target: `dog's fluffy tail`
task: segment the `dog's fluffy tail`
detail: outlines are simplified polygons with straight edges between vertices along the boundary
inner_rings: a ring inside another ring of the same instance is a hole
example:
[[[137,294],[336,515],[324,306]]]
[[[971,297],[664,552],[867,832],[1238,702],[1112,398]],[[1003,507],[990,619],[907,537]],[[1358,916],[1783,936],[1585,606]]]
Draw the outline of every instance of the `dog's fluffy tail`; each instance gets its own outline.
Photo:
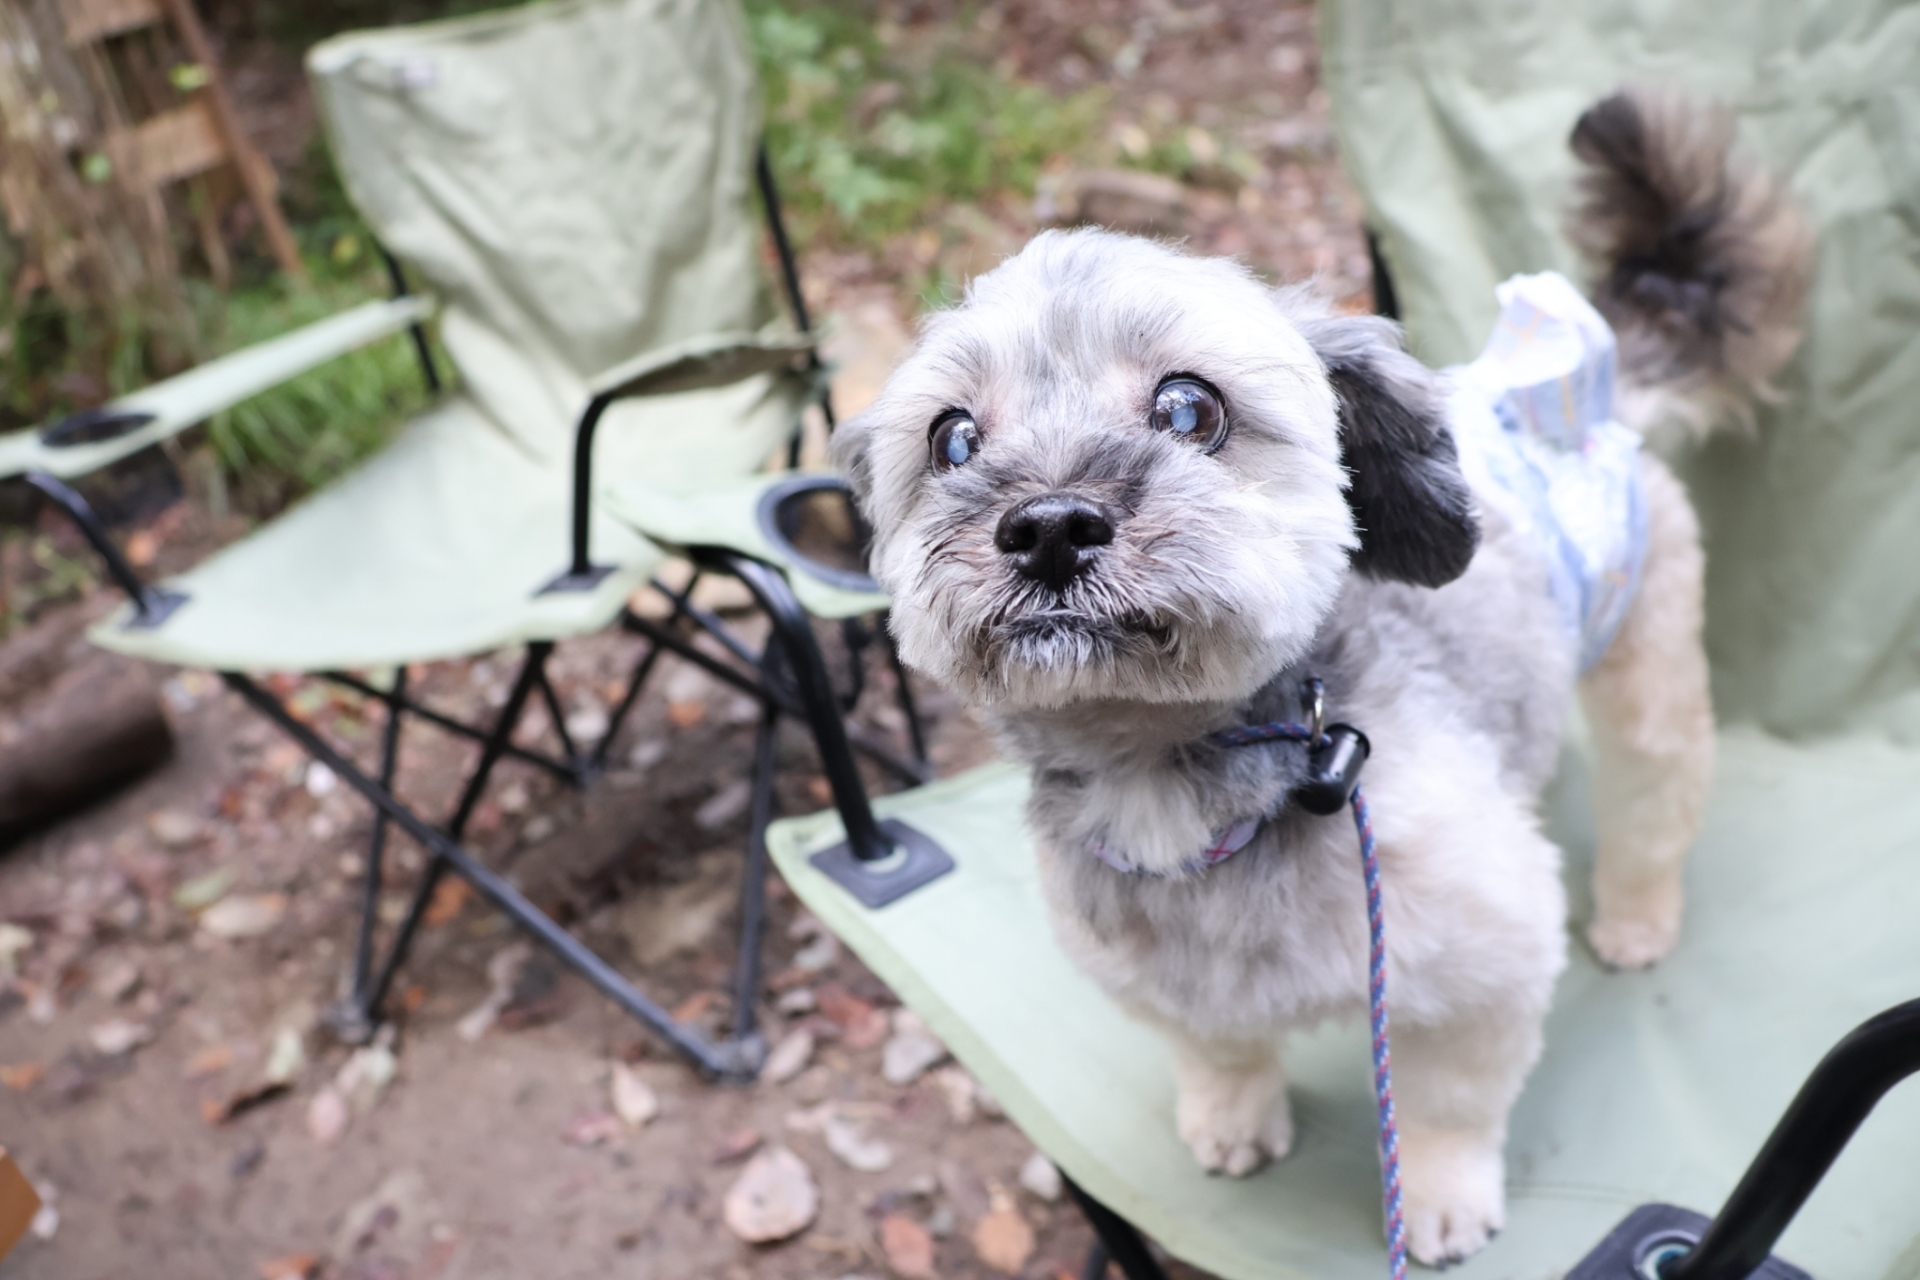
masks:
[[[1773,398],[1770,381],[1796,349],[1811,272],[1811,236],[1779,180],[1733,154],[1733,116],[1672,93],[1633,89],[1603,99],[1580,116],[1569,143],[1585,169],[1569,229],[1572,240],[1600,268],[1593,301],[1618,332],[1623,383],[1622,418],[1638,428],[1677,417],[1701,433],[1723,422],[1750,422],[1753,400]]]

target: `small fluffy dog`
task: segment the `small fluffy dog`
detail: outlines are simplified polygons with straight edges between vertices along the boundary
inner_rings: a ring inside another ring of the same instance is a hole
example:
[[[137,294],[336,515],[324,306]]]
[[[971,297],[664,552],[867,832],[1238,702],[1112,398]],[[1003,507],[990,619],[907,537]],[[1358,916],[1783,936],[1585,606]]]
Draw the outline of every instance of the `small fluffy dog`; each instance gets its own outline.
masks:
[[[875,533],[871,567],[893,597],[892,624],[907,662],[966,697],[1033,776],[1031,810],[1052,917],[1064,946],[1129,1012],[1162,1030],[1176,1050],[1178,1131],[1205,1168],[1239,1176],[1288,1151],[1291,1135],[1280,1049],[1288,1030],[1365,1011],[1369,942],[1353,825],[1288,805],[1305,753],[1284,743],[1229,751],[1207,736],[1230,725],[1299,719],[1302,680],[1322,679],[1329,718],[1358,725],[1373,743],[1366,774],[1384,882],[1408,1248],[1429,1265],[1474,1253],[1502,1226],[1505,1119],[1534,1061],[1566,941],[1560,858],[1535,817],[1576,688],[1578,648],[1552,598],[1544,552],[1471,487],[1444,412],[1450,383],[1403,352],[1392,323],[1331,315],[1300,291],[1271,292],[1240,266],[1101,231],[1042,234],[933,320],[872,409],[837,433],[836,454]],[[1794,349],[1809,257],[1804,228],[1770,179],[1730,160],[1731,122],[1668,97],[1623,93],[1589,110],[1571,139],[1587,170],[1574,230],[1601,270],[1593,300],[1619,333],[1620,419],[1636,431],[1680,417],[1702,428],[1746,405]],[[1701,639],[1703,558],[1686,493],[1654,456],[1639,453],[1646,542],[1637,591],[1606,653],[1577,683],[1595,735],[1600,841],[1589,942],[1610,966],[1644,967],[1674,946],[1681,915],[1681,861],[1697,830],[1713,764],[1713,726]],[[1194,859],[1250,814],[1264,820],[1237,855],[1201,869]]]

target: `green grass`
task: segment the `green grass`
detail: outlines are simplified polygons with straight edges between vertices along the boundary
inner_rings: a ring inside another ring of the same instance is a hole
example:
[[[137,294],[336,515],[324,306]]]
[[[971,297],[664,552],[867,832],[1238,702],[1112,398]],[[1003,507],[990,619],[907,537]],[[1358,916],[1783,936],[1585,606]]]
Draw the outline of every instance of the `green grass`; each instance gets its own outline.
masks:
[[[876,22],[869,6],[844,0],[794,7],[771,0],[748,0],[747,12],[765,97],[770,155],[794,211],[794,230],[803,245],[823,237],[870,248],[927,222],[950,204],[981,202],[1004,193],[1030,197],[1044,165],[1056,157],[1084,153],[1096,143],[1108,100],[1097,90],[1061,98],[1037,86],[1008,79],[966,41],[967,20],[944,25],[941,31],[906,34]]]

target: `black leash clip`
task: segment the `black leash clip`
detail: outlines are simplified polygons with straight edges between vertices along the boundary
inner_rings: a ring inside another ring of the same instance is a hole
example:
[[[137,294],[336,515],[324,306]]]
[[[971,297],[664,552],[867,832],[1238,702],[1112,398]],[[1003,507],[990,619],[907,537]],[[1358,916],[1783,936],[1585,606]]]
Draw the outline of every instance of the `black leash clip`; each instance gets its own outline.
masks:
[[[1293,789],[1290,798],[1308,812],[1318,816],[1330,816],[1346,806],[1358,784],[1361,771],[1370,753],[1370,744],[1364,733],[1345,723],[1324,725],[1324,686],[1318,677],[1305,681],[1302,691],[1310,742],[1307,764],[1307,778]]]

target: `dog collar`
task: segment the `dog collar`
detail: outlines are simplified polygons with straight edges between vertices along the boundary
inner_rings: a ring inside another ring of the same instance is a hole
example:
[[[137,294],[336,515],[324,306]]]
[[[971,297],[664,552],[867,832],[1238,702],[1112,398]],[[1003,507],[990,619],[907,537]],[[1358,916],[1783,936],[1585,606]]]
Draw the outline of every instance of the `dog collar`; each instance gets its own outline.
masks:
[[[1152,872],[1131,863],[1110,847],[1104,839],[1095,837],[1088,840],[1087,847],[1092,855],[1108,866],[1123,873],[1154,876],[1160,878],[1182,878],[1208,869],[1230,858],[1251,842],[1265,823],[1265,817],[1257,816],[1240,819],[1216,831],[1205,849],[1170,872]]]
[[[1362,766],[1370,754],[1370,744],[1363,733],[1347,724],[1324,725],[1324,690],[1319,678],[1310,678],[1303,683],[1303,702],[1309,721],[1306,725],[1285,721],[1233,727],[1210,734],[1207,740],[1218,747],[1237,748],[1272,742],[1296,743],[1308,746],[1308,776],[1288,793],[1287,801],[1317,816],[1326,816],[1346,806],[1356,790]],[[1123,873],[1170,879],[1185,878],[1224,862],[1252,842],[1268,819],[1263,815],[1240,818],[1215,831],[1206,847],[1171,871],[1149,871],[1129,861],[1111,848],[1103,836],[1088,838],[1087,850],[1105,865]]]

